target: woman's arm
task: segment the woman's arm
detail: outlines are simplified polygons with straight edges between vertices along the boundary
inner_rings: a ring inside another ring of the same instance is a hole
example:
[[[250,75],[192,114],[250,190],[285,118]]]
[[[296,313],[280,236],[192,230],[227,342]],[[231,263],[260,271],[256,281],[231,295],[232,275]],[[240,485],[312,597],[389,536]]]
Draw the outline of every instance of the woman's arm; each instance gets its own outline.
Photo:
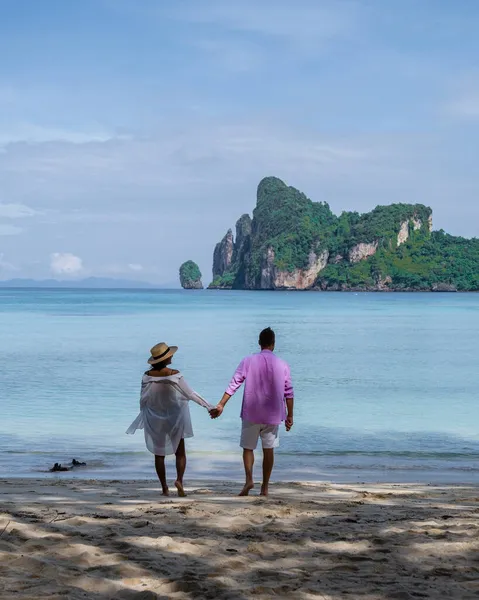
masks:
[[[182,394],[187,400],[191,400],[203,407],[209,410],[213,407],[207,403],[207,401],[193,390],[192,390],[183,377],[181,377],[178,382],[178,386]]]
[[[243,359],[237,368],[219,404],[210,411],[211,418],[215,419],[219,417],[222,413],[227,402],[236,392],[246,379],[246,360],[248,359]]]

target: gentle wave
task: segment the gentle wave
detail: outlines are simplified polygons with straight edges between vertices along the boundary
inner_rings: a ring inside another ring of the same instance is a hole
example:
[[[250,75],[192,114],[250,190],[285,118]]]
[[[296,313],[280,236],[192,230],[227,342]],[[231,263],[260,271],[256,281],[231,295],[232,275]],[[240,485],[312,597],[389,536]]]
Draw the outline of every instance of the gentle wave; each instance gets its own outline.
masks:
[[[275,451],[277,455],[296,457],[325,457],[329,458],[354,456],[375,458],[379,457],[394,458],[425,459],[440,459],[449,460],[458,459],[479,460],[479,453],[475,452],[415,451],[371,451],[349,450],[327,451],[287,451],[279,449]],[[25,450],[9,449],[11,450],[3,450],[0,454],[15,455],[40,456],[54,456],[59,454],[59,452],[38,450],[31,451]],[[145,451],[100,451],[101,456],[122,457],[141,457],[145,456]],[[188,454],[194,456],[204,456],[211,457],[228,455],[235,456],[238,452],[230,451],[212,451],[190,450]],[[90,451],[85,454],[91,454]]]

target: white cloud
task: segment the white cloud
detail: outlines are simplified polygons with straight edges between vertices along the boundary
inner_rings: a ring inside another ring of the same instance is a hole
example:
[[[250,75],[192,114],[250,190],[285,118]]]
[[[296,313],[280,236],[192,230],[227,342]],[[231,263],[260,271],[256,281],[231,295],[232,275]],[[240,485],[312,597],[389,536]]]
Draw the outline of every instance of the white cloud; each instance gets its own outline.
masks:
[[[12,219],[30,217],[36,214],[36,211],[27,206],[20,204],[11,203],[9,204],[5,203],[5,204],[0,203],[0,218],[7,218]]]
[[[4,253],[0,253],[0,272],[5,271],[16,271],[20,270],[17,267],[10,263],[4,260]]]
[[[479,119],[479,92],[467,94],[450,103],[448,107],[448,112],[454,116],[465,119]]]
[[[0,134],[0,146],[4,146],[8,144],[21,142],[32,143],[39,143],[61,141],[70,142],[76,144],[81,144],[93,141],[106,141],[114,136],[104,131],[87,131],[69,130],[51,127],[46,127],[29,123],[17,123],[11,124],[7,127],[2,127]]]
[[[0,223],[0,236],[7,236],[16,235],[20,234],[23,230],[22,228],[18,227],[8,224],[4,224]]]
[[[143,266],[140,264],[132,263],[134,264],[129,264],[128,267],[131,270],[137,272],[143,271]]]
[[[16,96],[14,88],[10,85],[0,84],[0,104],[7,105],[15,103]]]
[[[198,66],[236,74],[250,72],[267,63],[279,63],[296,62],[298,58],[318,56],[336,40],[351,39],[359,28],[360,6],[356,0],[250,0],[205,0],[201,2],[194,0],[184,0],[180,2],[138,2],[134,0],[108,1],[113,10],[129,13],[136,18],[164,23],[170,21],[171,26],[178,29],[178,39],[182,40],[183,49],[189,46],[195,49],[194,61],[199,58]],[[201,63],[201,54],[208,57],[207,65]]]
[[[133,198],[137,215],[151,206],[151,196],[147,197],[147,190],[176,198],[183,195],[183,189],[189,196],[193,186],[227,184],[232,178],[243,180],[246,171],[256,176],[271,173],[288,175],[298,169],[312,171],[327,168],[330,175],[336,172],[347,173],[352,164],[358,164],[371,159],[370,150],[355,140],[340,139],[288,127],[259,124],[229,125],[206,121],[196,125],[188,123],[184,127],[166,128],[150,136],[88,144],[54,143],[32,146],[9,146],[4,154],[0,154],[0,176],[16,193],[41,198],[46,211],[60,208],[68,220],[90,220],[94,213],[98,213],[98,220],[113,220],[131,213]],[[81,199],[81,209],[66,203],[76,197]],[[118,199],[129,197],[131,202],[120,205]],[[112,209],[110,218],[108,209]]]
[[[71,210],[62,208],[63,209],[52,209],[42,212],[42,218],[40,223],[53,223],[57,224],[62,223],[73,223],[77,224],[86,223],[104,223],[108,224],[125,222],[130,223],[140,222],[144,221],[148,214],[136,212],[104,212],[92,210],[86,211],[82,209],[75,208]]]
[[[214,62],[217,68],[225,70],[229,73],[246,73],[254,70],[264,63],[264,52],[260,45],[243,40],[236,41],[230,38],[214,40],[210,38],[197,40],[195,39],[190,43],[198,53],[199,57],[203,54],[207,56],[208,60]]]
[[[59,275],[74,275],[80,273],[83,269],[82,259],[81,258],[70,253],[53,253],[50,257],[50,268],[53,273]]]
[[[173,15],[180,19],[194,23],[212,24],[229,29],[231,31],[276,37],[302,46],[306,44],[319,45],[335,37],[349,33],[353,26],[357,12],[356,3],[346,0],[297,0],[293,3],[289,0],[244,0],[240,2],[226,2],[222,0],[211,0],[208,2],[183,4],[183,9],[176,8]]]
[[[449,82],[449,101],[443,104],[444,112],[450,116],[465,120],[475,120],[479,119],[479,73],[477,69],[467,71],[451,78]]]

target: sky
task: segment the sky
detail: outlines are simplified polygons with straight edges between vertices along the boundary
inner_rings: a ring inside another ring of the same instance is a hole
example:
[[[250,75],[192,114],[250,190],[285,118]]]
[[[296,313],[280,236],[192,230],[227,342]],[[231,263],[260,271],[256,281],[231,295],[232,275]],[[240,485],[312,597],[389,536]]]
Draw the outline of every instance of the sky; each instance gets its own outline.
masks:
[[[345,210],[368,211],[380,204],[417,201],[433,207],[435,228],[468,237],[479,236],[479,3],[475,0],[153,0],[0,0],[0,279],[19,277],[67,279],[94,276],[142,280],[162,284],[177,283],[179,265],[189,258],[199,263],[205,284],[210,283],[213,247],[238,218],[255,207],[257,185],[263,177],[274,175],[307,194],[312,200],[328,202],[335,213]]]

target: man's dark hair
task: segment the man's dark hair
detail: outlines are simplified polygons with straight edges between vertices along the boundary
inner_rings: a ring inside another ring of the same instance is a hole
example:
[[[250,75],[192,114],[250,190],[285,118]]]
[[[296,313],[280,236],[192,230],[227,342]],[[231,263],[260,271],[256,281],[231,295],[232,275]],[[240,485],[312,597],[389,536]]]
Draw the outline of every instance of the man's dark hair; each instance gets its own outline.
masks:
[[[275,334],[273,330],[269,327],[263,330],[262,330],[259,336],[259,345],[263,348],[267,348],[273,346],[275,343]]]

